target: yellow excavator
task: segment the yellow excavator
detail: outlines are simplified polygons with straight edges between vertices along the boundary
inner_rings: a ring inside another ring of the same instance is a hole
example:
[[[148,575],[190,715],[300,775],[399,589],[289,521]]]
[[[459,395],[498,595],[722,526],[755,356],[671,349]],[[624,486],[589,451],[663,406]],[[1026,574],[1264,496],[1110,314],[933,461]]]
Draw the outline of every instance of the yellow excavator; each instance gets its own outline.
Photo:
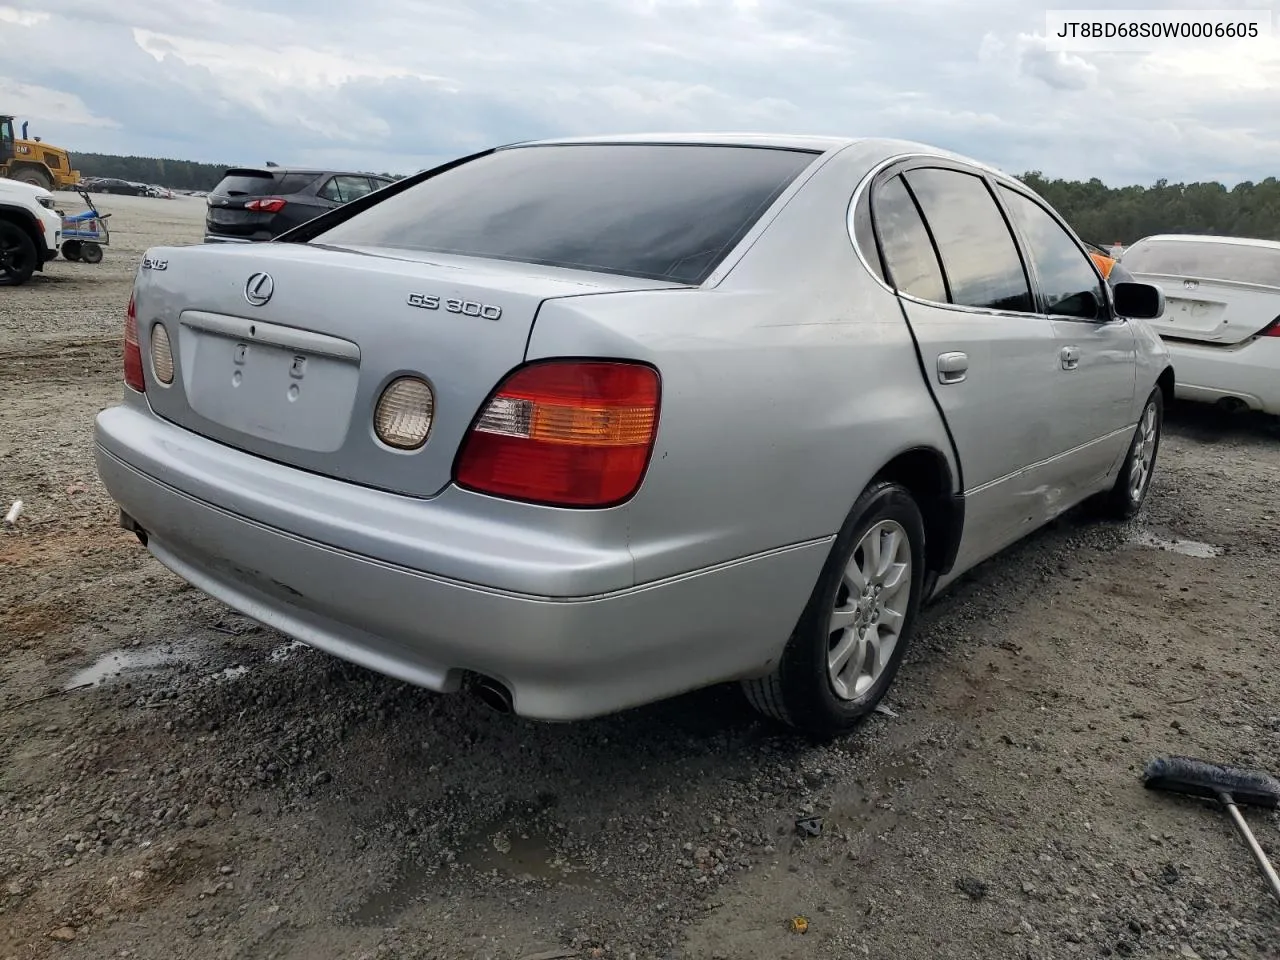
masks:
[[[74,188],[80,181],[80,172],[72,168],[70,155],[67,150],[44,143],[39,137],[27,139],[27,123],[23,123],[20,137],[15,134],[14,120],[12,116],[0,114],[0,176],[39,186],[49,190]]]

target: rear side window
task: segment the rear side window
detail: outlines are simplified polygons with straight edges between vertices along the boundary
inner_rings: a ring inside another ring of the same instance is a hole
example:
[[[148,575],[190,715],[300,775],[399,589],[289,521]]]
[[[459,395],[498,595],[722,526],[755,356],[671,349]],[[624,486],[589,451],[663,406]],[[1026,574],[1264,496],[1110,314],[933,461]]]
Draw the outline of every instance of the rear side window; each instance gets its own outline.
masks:
[[[881,257],[876,242],[870,211],[870,190],[864,190],[859,196],[853,212],[854,240],[870,269],[881,281],[888,282],[885,277]]]
[[[1121,262],[1130,272],[1227,281],[1280,287],[1280,249],[1239,244],[1172,240],[1141,240],[1124,252]]]
[[[873,204],[876,229],[881,241],[885,262],[889,275],[888,282],[903,293],[934,302],[947,302],[947,291],[933,245],[917,207],[899,175],[876,187]]]
[[[245,196],[286,195],[299,192],[315,179],[315,174],[294,173],[273,175],[267,172],[243,171],[229,171],[212,192],[224,196]]]
[[[363,176],[345,175],[339,175],[329,179],[318,192],[321,197],[343,204],[353,201],[372,192],[369,179]]]
[[[916,199],[937,245],[951,293],[951,302],[957,305],[1017,312],[1034,312],[1030,290],[1017,248],[1003,216],[983,180],[978,176],[953,170],[928,168],[911,170],[904,177]]]
[[[1099,318],[1102,305],[1106,303],[1105,294],[1091,261],[1053,217],[1038,204],[1021,194],[1002,186],[1000,189],[1014,221],[1023,235],[1030,259],[1034,265],[1045,312],[1051,315],[1092,320]]]
[[[316,179],[317,175],[313,173],[290,173],[276,178],[275,184],[270,191],[279,195],[295,194],[308,186]]]
[[[812,152],[731,146],[627,144],[575,144],[504,149],[449,169],[361,213],[315,238],[316,242],[338,245],[385,247],[518,261],[695,284],[703,281],[790,183],[816,157]]]

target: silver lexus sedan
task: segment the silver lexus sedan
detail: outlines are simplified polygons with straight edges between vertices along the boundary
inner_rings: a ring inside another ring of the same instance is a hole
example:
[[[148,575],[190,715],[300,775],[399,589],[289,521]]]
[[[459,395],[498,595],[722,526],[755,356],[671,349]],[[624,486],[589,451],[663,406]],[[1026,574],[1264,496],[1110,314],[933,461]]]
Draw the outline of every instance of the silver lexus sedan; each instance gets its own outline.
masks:
[[[1143,283],[1106,284],[1079,240],[1052,209],[1019,182],[974,161],[907,141],[683,134],[548,141],[492,149],[416,175],[262,244],[151,248],[141,263],[125,323],[124,402],[96,418],[97,468],[129,528],[168,569],[242,613],[319,649],[433,691],[474,690],[490,704],[534,719],[569,720],[608,713],[724,681],[739,681],[761,712],[820,736],[844,732],[883,698],[903,658],[920,604],[974,565],[1087,499],[1118,519],[1135,515],[1148,490],[1173,374],[1166,350],[1146,322],[1164,311],[1161,291]]]

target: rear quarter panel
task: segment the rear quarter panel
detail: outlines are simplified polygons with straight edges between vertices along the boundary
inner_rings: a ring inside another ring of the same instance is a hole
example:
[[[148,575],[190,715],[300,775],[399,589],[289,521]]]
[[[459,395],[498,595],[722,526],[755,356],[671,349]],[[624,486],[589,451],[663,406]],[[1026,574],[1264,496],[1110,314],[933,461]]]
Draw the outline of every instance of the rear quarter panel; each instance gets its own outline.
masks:
[[[857,258],[847,228],[848,204],[859,181],[875,160],[854,146],[831,158],[788,203],[717,287],[562,298],[543,305],[529,342],[529,358],[575,355],[636,358],[654,364],[662,374],[661,422],[648,475],[633,501],[612,511],[613,523],[625,526],[640,583],[836,534],[858,494],[895,455],[918,446],[932,447],[951,459],[945,430],[923,379],[911,337],[895,297],[873,281]]]

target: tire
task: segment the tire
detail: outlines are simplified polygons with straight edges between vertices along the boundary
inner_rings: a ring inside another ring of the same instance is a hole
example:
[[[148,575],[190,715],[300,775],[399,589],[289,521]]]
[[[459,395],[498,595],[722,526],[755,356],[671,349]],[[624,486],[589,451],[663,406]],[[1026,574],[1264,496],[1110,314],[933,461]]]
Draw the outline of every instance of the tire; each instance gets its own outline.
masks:
[[[82,242],[79,240],[66,240],[61,247],[61,251],[64,258],[69,261],[76,261],[81,258],[82,248]]]
[[[38,168],[27,166],[19,169],[13,176],[15,180],[43,188],[49,190],[53,190],[53,182],[48,173]]]
[[[28,281],[34,272],[39,261],[39,255],[34,242],[26,232],[13,223],[0,220],[0,284],[18,286]]]
[[[1105,494],[1098,504],[1104,517],[1119,521],[1129,521],[1139,513],[1145,501],[1154,471],[1161,436],[1163,419],[1163,394],[1158,385],[1148,397],[1119,475],[1113,488]]]
[[[96,243],[87,241],[82,244],[80,253],[81,259],[85,262],[91,264],[96,264],[101,262],[103,258],[103,252],[101,246]]]
[[[811,596],[773,674],[741,682],[746,698],[759,712],[819,738],[829,738],[851,730],[876,707],[893,682],[912,636],[925,582],[925,530],[921,512],[908,489],[896,483],[874,482],[859,496],[836,539]],[[858,595],[854,573],[871,569],[868,545],[874,542],[893,550],[877,578],[881,587]],[[831,654],[842,649],[849,651],[843,671],[829,669]],[[873,633],[881,641],[878,648],[865,641]],[[891,651],[877,655],[891,638]],[[886,539],[886,534],[897,535],[898,544]],[[897,586],[888,586],[897,573]]]

